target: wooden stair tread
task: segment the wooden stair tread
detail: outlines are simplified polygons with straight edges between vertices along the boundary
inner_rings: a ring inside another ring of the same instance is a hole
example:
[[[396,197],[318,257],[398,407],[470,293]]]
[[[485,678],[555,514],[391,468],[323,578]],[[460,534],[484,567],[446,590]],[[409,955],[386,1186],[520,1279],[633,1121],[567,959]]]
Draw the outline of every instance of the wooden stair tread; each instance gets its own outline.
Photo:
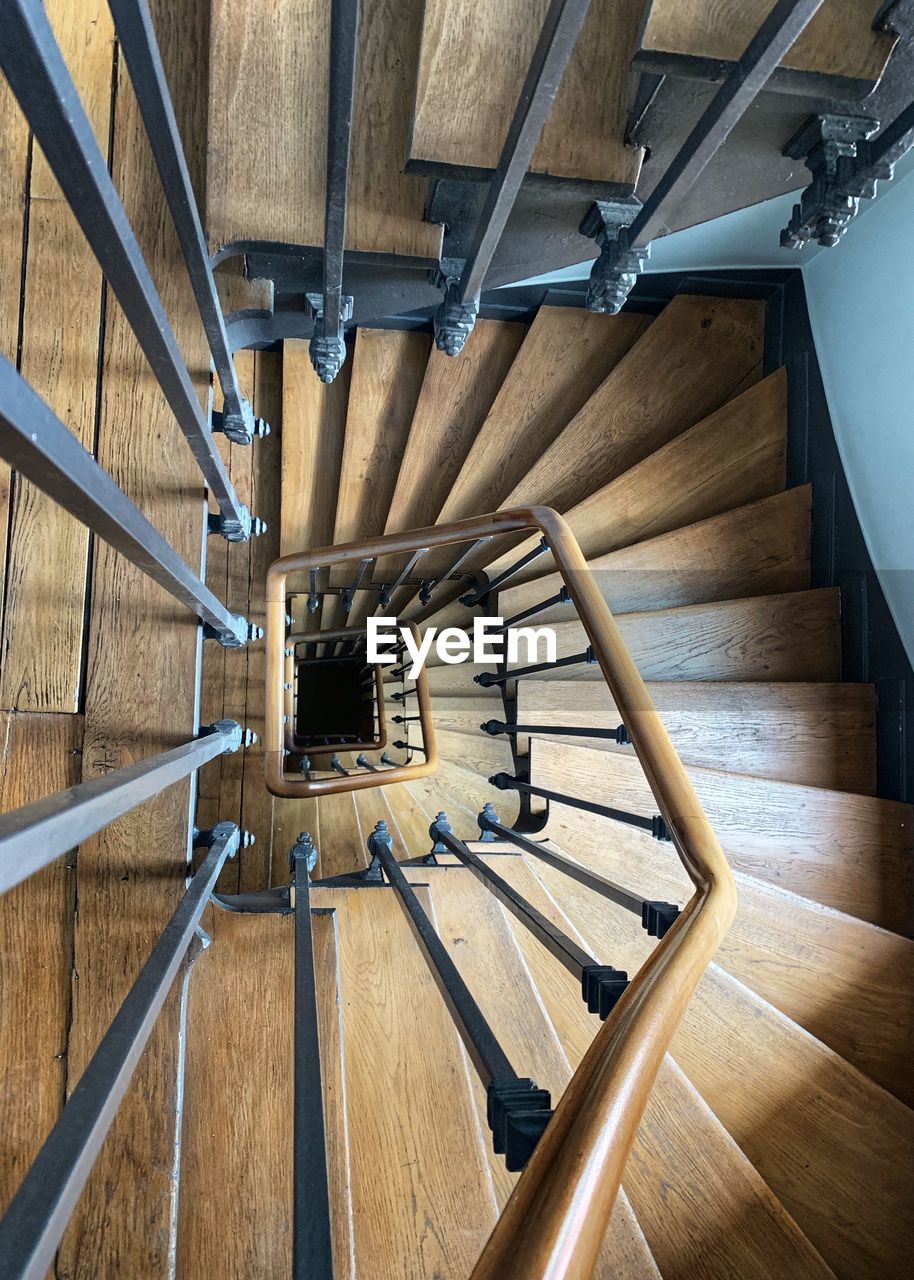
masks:
[[[283,345],[282,368],[282,407],[280,505],[280,553],[284,555],[312,547],[329,545],[333,540],[353,360],[347,359],[334,382],[326,386],[316,378],[309,356],[309,344],[302,340],[287,340]],[[314,615],[307,610],[305,594],[293,596],[293,614],[296,630],[314,631],[320,629],[321,609]]]
[[[734,868],[831,908],[907,934],[912,930],[911,880],[914,863],[914,811],[901,802],[686,765],[687,771],[708,817]],[[658,810],[639,763],[633,756],[612,755],[573,745],[536,741],[531,748],[531,776],[543,787],[645,816]]]
[[[537,458],[594,393],[648,325],[650,318],[631,313],[610,316],[577,308],[540,306],[512,365],[437,517],[442,523],[495,510],[510,489],[521,480],[531,458]]]
[[[504,508],[542,503],[564,510],[580,501],[702,419],[729,399],[761,358],[765,307],[761,302],[676,295],[587,402],[500,505]]]
[[[392,1280],[462,1279],[469,1274],[495,1221],[496,1207],[482,1138],[472,1099],[466,1059],[449,1015],[393,891],[387,889],[313,890],[313,904],[337,909],[345,1077],[350,1156],[356,1274]],[[427,891],[417,890],[429,910]]]
[[[453,358],[432,346],[417,404],[401,460],[384,530],[385,534],[433,525],[524,338],[525,328],[519,324],[479,318],[461,353]],[[404,556],[382,557],[374,566],[373,577],[377,582],[395,578],[407,560]],[[424,577],[430,577],[432,561],[452,559],[452,549],[424,557],[415,570]],[[413,593],[407,589],[394,598],[390,612],[397,613],[399,604],[409,599]],[[362,614],[368,600],[363,597]]]
[[[496,167],[546,12],[548,0],[506,0],[498,6],[472,0],[458,12],[444,0],[428,0],[425,8],[412,129],[408,154],[411,165],[420,170],[427,166],[440,173],[442,166],[488,170]],[[620,184],[628,195],[639,175],[642,151],[624,145],[629,89],[629,67],[641,14],[639,0],[625,0],[622,5],[596,0],[585,23],[530,166],[536,173]]]
[[[738,898],[737,916],[717,955],[720,965],[883,1087],[910,1105],[914,1098],[909,1067],[912,1050],[911,992],[914,987],[914,944],[911,940],[736,870],[734,874]],[[684,903],[692,894],[684,872],[668,846],[662,846],[645,833],[567,806],[551,805],[548,834],[579,861],[646,897]]]
[[[325,878],[358,871],[368,864],[367,850],[364,842],[353,792],[341,792],[336,794],[323,795],[318,798],[319,828],[318,842],[319,860],[315,873],[316,877]],[[285,854],[288,850],[279,850],[280,854]],[[289,804],[299,804],[297,800]]]
[[[515,1070],[550,1091],[554,1107],[571,1077],[571,1066],[536,991],[531,976],[499,902],[469,870],[459,867],[407,868],[407,879],[414,883],[428,882],[436,929]],[[614,1210],[594,1275],[597,1280],[659,1280],[659,1274],[624,1192]],[[519,1176],[506,1171],[503,1158],[493,1153],[486,1117],[486,1094],[471,1067],[475,1099],[501,1211]]]
[[[654,537],[778,492],[785,485],[787,370],[781,369],[764,378],[563,513],[585,556],[591,558]],[[487,568],[493,577],[511,565],[539,540],[532,538],[493,560]],[[542,574],[554,563],[548,553],[517,576],[517,583]]]
[[[837,1273],[875,1280],[883,1275],[905,1275],[913,1227],[904,1207],[914,1142],[914,1112],[721,968],[713,963],[688,1007],[670,1052],[771,1188]],[[546,864],[530,859],[533,871],[576,924],[597,959],[635,973],[654,948],[634,915],[617,909]]]
[[[430,336],[414,331],[359,329],[352,357],[351,380],[332,543],[337,544],[382,535],[428,361]],[[327,602],[323,611],[323,629],[342,626],[345,620],[338,597]],[[351,567],[330,575],[333,581],[350,582],[354,574]],[[364,608],[365,593],[354,604]]]
[[[689,75],[689,63],[729,64],[738,60],[768,11],[762,0],[713,0],[651,0],[638,43],[637,65]],[[879,10],[879,0],[828,0],[781,61],[785,69],[860,82],[858,93],[870,93],[880,78],[896,41],[891,35],[873,31],[872,24]],[[852,90],[842,93],[835,87],[834,96],[857,96]]]
[[[832,1275],[801,1231],[673,1061],[668,1057],[654,1087],[625,1172],[624,1185],[662,1275],[687,1276],[697,1267],[708,1280],[767,1280],[773,1274],[799,1279],[808,1275],[825,1278]],[[570,975],[514,918],[508,918],[547,1010],[573,1067],[577,1065],[600,1026],[581,1001],[579,986]],[[494,868],[544,914],[585,948],[589,945],[525,859],[492,857]],[[475,843],[471,848],[484,855],[487,846]]]
[[[685,763],[771,779],[870,795],[876,791],[875,686],[862,684],[666,681],[648,683],[648,691],[677,752]],[[623,718],[605,685],[598,691],[593,683],[559,681],[518,682],[517,723],[604,728],[617,728]],[[481,699],[438,697],[434,709],[456,729],[463,720],[469,728],[492,715],[489,703]],[[633,750],[604,738],[574,738],[574,745],[630,756]],[[568,736],[544,734],[536,736],[568,744]],[[518,735],[520,750],[527,751],[528,735]],[[473,710],[465,714],[460,712],[465,703]]]
[[[599,589],[615,614],[802,590],[810,585],[810,529],[812,485],[804,485],[629,547],[587,561]],[[498,611],[503,618],[513,617],[558,593],[564,581],[557,571],[499,592]],[[534,624],[566,620],[569,606],[560,604],[536,614]]]
[[[208,132],[204,221],[213,253],[227,246],[271,241],[304,246],[323,245],[330,9],[329,0],[280,0],[267,7],[250,6],[245,0],[215,0],[210,21]],[[361,14],[346,230],[346,249],[419,258],[434,266],[440,255],[442,226],[424,221],[425,181],[402,173],[418,59],[421,11],[407,0],[365,0]]]
[[[452,697],[445,694],[433,699],[432,710],[436,729],[480,737],[480,724],[492,718],[504,719],[503,709],[495,705],[489,696]],[[476,685],[472,687],[482,695],[484,691]]]
[[[616,624],[644,680],[840,680],[840,592],[836,587],[619,615]],[[582,624],[577,620],[554,624],[558,658],[583,652],[590,644]],[[549,669],[527,677],[538,681],[551,679],[604,681],[598,665],[581,665]],[[469,662],[455,668],[473,691]],[[428,659],[429,677],[439,665],[434,649]],[[437,679],[432,692],[442,692],[450,685]],[[540,661],[546,649],[541,644]]]

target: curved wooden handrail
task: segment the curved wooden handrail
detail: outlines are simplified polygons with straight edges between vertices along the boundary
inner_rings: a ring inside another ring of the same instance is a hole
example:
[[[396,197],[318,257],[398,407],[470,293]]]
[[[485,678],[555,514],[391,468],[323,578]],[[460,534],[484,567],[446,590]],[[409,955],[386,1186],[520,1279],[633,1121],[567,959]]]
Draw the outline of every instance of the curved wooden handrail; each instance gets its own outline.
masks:
[[[275,658],[275,638],[285,626],[286,575],[316,567],[536,528],[545,536],[641,763],[676,850],[696,890],[671,930],[659,943],[593,1041],[560,1101],[554,1116],[518,1182],[472,1274],[472,1280],[588,1280],[592,1275],[634,1138],[660,1066],[689,1001],[736,913],[736,892],[729,865],[603,597],[566,521],[550,508],[538,506],[508,510],[446,525],[286,556],[270,567],[267,588],[267,682],[266,751],[268,763],[282,739],[276,699],[277,679],[280,696],[282,667]]]

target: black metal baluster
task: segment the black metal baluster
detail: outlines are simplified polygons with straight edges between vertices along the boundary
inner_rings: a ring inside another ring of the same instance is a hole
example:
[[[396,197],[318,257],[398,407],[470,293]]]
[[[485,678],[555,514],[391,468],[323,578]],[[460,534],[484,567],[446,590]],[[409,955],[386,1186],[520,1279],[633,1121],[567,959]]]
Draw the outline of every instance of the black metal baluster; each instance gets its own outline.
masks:
[[[481,839],[486,842],[497,837],[509,842],[609,900],[639,916],[649,936],[663,938],[680,914],[680,908],[674,904],[659,900],[650,900],[634,893],[581,865],[556,853],[543,844],[533,840],[523,834],[501,824],[492,804],[487,802],[478,817]]]
[[[576,808],[632,826],[648,831],[656,840],[667,841],[671,839],[666,823],[660,814],[647,817],[553,791],[540,787],[506,773],[502,772],[489,777],[490,784],[501,790],[514,790],[546,799],[553,802]]]
[[[150,758],[87,781],[0,816],[0,893],[5,892],[113,821],[168,786],[172,785],[220,754],[228,754],[256,742],[256,736],[229,719],[203,728],[197,739]],[[254,839],[245,833],[246,848]]]
[[[240,837],[238,826],[225,822],[198,836],[197,843],[209,846],[207,854],[110,1025],[0,1222],[0,1272],[5,1280],[44,1280],[72,1213],[90,1173],[162,1007],[189,948],[225,861],[237,853]]]
[[[295,955],[293,1153],[293,1280],[332,1280],[333,1271],[331,1224],[323,1093],[319,1046],[317,1000],[313,954],[310,895],[310,874],[316,865],[318,855],[309,833],[302,832],[289,854],[294,896]]]
[[[460,603],[473,608],[485,597],[496,591],[507,581],[522,569],[550,550],[546,538],[541,538],[536,547],[521,557],[500,574],[477,589],[460,597]]]
[[[519,1078],[393,855],[393,840],[383,820],[378,822],[367,844],[373,861],[379,864],[395,892],[433,977],[472,1063],[487,1091],[489,1125],[492,1130],[494,1151],[505,1156],[508,1170],[518,1170],[524,1167],[552,1115],[548,1091],[538,1089],[530,1078]]]
[[[256,417],[240,390],[205,239],[147,0],[108,0],[123,53],[184,258],[223,393],[224,413],[213,415],[214,429],[221,429],[234,443],[249,444],[254,437],[268,434],[269,426]]]
[[[197,395],[165,311],[113,183],[78,94],[60,52],[41,0],[6,0],[0,29],[0,64],[18,102],[151,367],[221,511],[220,530],[229,541],[245,541],[252,533],[251,515],[238,498],[201,409]]]
[[[353,299],[342,296],[347,198],[353,117],[359,22],[359,0],[331,0],[329,91],[323,269],[323,293],[305,295],[315,317],[315,329],[309,345],[311,363],[323,383],[330,383],[335,379],[345,359],[346,351],[342,324],[351,317]]]
[[[0,355],[0,453],[9,464],[159,584],[203,621],[206,631],[228,647],[238,647],[263,635],[262,629],[229,612],[187,565],[8,361]]]

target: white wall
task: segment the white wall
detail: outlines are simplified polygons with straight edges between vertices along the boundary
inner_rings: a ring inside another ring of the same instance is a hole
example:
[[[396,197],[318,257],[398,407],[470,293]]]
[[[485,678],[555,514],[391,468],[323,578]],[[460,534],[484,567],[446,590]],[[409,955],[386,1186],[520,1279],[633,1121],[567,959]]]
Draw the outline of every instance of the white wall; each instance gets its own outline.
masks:
[[[815,342],[838,447],[869,552],[909,657],[914,664],[914,171],[887,185],[877,201],[859,215],[837,247],[817,254],[803,270]]]

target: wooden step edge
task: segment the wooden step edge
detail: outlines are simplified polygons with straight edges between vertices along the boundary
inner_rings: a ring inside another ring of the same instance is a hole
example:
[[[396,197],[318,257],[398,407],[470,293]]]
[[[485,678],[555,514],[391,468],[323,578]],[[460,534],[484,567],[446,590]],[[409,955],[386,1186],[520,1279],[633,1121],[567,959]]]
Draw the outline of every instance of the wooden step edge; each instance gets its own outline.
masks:
[[[687,1096],[732,1162],[734,1168],[747,1183],[756,1203],[782,1231],[787,1258],[795,1269],[790,1272],[791,1280],[806,1280],[806,1276],[827,1280],[834,1275],[770,1187],[760,1175],[672,1057],[667,1054],[664,1070]],[[664,1275],[680,1274],[669,1270],[673,1259],[664,1257],[667,1246],[665,1220],[662,1234],[656,1228],[652,1238],[643,1191],[630,1168],[630,1175],[625,1181],[648,1244]],[[522,859],[543,893],[538,905],[551,919],[588,951],[589,946],[539,875],[536,863],[524,855]],[[719,1280],[736,1274],[728,1268],[724,1270],[712,1269],[705,1273]],[[669,1087],[661,1077],[656,1088],[669,1095]],[[653,1191],[651,1197],[653,1212],[657,1212],[658,1193]],[[643,1125],[651,1126],[650,1101]],[[519,922],[512,922],[516,935],[524,928]],[[769,1272],[758,1272],[756,1280],[769,1276]],[[485,846],[475,845],[477,852],[485,851]],[[642,1212],[637,1211],[640,1198]],[[574,991],[569,982],[569,995]],[[563,851],[552,841],[557,851]]]

